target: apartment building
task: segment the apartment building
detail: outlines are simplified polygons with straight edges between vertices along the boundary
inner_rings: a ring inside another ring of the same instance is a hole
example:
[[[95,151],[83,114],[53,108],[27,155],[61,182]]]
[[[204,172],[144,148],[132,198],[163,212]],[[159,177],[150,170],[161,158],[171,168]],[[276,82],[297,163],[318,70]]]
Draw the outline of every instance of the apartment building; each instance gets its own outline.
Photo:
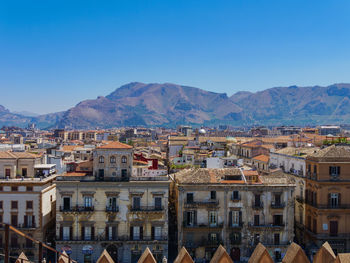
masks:
[[[305,202],[306,178],[306,159],[308,155],[315,153],[320,149],[316,147],[301,147],[297,148],[293,147],[287,147],[270,153],[270,164],[271,169],[279,168],[288,176],[295,181],[296,188],[295,189],[295,211],[294,215],[295,221],[295,239],[299,245],[300,244],[305,245]]]
[[[93,173],[68,173],[57,178],[56,249],[65,250],[71,257],[79,262],[95,262],[105,248],[115,262],[136,262],[148,246],[159,263],[164,256],[168,257],[168,195],[170,182],[167,175],[150,177],[142,176],[132,176],[133,162],[133,150],[131,146],[117,142],[112,142],[95,149],[93,153]]]
[[[292,216],[294,212],[294,192],[295,186],[289,178],[283,175],[277,176],[259,176],[257,171],[244,171],[238,168],[213,169],[203,168],[184,170],[170,176],[174,182],[177,216],[178,238],[178,250],[184,245],[193,257],[200,259],[210,259],[220,243],[225,246],[234,262],[242,260],[248,260],[256,244],[263,243],[276,260],[280,260],[284,255],[289,244],[293,241],[294,233],[294,220]]]
[[[54,227],[55,213],[56,188],[54,181],[56,176],[53,170],[54,168],[50,167],[51,172],[43,175],[38,176],[35,171],[40,162],[41,158],[35,155],[28,153],[0,152],[0,222],[10,224],[30,236],[38,240],[45,242],[52,242],[54,235],[49,231]],[[17,257],[23,250],[31,261],[38,256],[37,251],[33,243],[14,233],[10,233],[10,255]],[[4,242],[4,229],[0,227],[0,245],[3,246]]]
[[[350,226],[348,223],[350,219],[350,146],[340,146],[332,145],[307,156],[306,161],[307,172],[305,197],[306,207],[306,225],[305,223],[306,234],[305,241],[311,254],[319,248],[327,240],[335,252],[340,253],[350,251]]]

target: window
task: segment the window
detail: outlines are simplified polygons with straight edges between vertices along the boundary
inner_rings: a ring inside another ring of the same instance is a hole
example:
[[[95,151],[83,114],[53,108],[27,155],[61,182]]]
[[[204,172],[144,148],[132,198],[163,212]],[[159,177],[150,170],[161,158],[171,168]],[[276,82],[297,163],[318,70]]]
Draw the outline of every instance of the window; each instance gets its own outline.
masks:
[[[187,203],[193,203],[193,193],[187,193]]]
[[[30,215],[25,215],[24,218],[24,223],[25,227],[29,227],[29,228],[34,226],[34,220],[33,222],[34,216]]]
[[[281,194],[275,194],[275,205],[277,206],[281,205]]]
[[[18,201],[11,201],[11,209],[18,209]]]
[[[115,197],[110,197],[108,198],[108,202],[107,209],[110,211],[115,211],[113,212],[117,211],[117,198]]]
[[[217,215],[216,211],[210,211],[209,214],[209,222],[210,226],[216,226],[217,224]]]
[[[5,169],[5,175],[6,177],[10,177],[11,175],[11,169]]]
[[[333,236],[337,236],[338,232],[338,221],[330,221],[330,235]]]
[[[255,194],[255,204],[254,202],[255,207],[260,207],[261,205],[260,198],[260,194]]]
[[[127,169],[122,169],[121,172],[121,176],[124,180],[127,176]]]
[[[27,186],[26,189],[27,192],[29,192],[33,191],[33,187],[31,186]]]
[[[313,170],[315,175],[317,172],[317,165],[314,165],[314,169]]]
[[[233,191],[232,198],[232,200],[239,200],[239,191]]]
[[[283,224],[283,215],[273,215],[273,224],[277,226],[282,226]]]
[[[16,234],[12,234],[11,237],[11,248],[18,248],[18,238]]]
[[[33,209],[33,201],[26,201],[26,209]]]
[[[127,157],[126,156],[122,156],[121,160],[123,164],[124,163],[127,163]]]
[[[98,173],[99,180],[103,180],[104,176],[104,169],[100,169],[99,168]]]
[[[84,199],[84,207],[89,209],[92,208],[92,197],[90,196],[85,196]]]
[[[136,210],[140,210],[140,208],[141,198],[139,197],[133,197],[133,209]]]
[[[104,163],[104,158],[105,157],[101,156],[99,158],[99,163]]]
[[[92,233],[91,229],[92,230],[91,226],[87,226],[85,227],[84,228],[84,240],[91,240],[92,238]]]
[[[259,215],[254,215],[254,226],[259,226],[260,224],[260,219]]]
[[[18,191],[18,187],[16,186],[12,186],[11,189],[11,191]]]
[[[116,163],[116,157],[115,156],[111,156],[110,159],[110,163]]]
[[[63,240],[67,241],[68,240],[70,239],[70,227],[66,226],[64,227],[63,228]]]
[[[260,241],[260,234],[255,234],[254,237],[254,244],[257,245]]]
[[[71,209],[71,198],[69,197],[63,197],[63,210],[67,211]]]
[[[0,201],[0,209],[3,209],[3,201]]]
[[[18,216],[13,214],[11,216],[11,225],[16,227],[18,223]]]
[[[3,186],[0,186],[0,191],[3,191]]]
[[[240,222],[240,211],[232,211],[232,226],[239,226]]]
[[[33,247],[33,243],[30,239],[26,239],[26,248],[32,248]],[[28,236],[33,237],[31,235]]]
[[[133,229],[133,240],[140,240],[140,227],[138,226],[134,226]]]
[[[216,200],[216,191],[211,191],[210,193],[210,197],[212,200]]]
[[[185,217],[186,223],[186,225],[189,226],[194,226],[196,223],[196,212],[194,211],[189,211],[185,212],[186,214],[186,219]]]
[[[154,238],[155,240],[159,240],[161,239],[162,231],[162,227],[158,226],[157,226],[155,227],[154,228]]]
[[[329,169],[329,173],[330,177],[334,178],[338,178],[340,175],[340,166],[330,166]]]
[[[106,229],[106,236],[107,240],[114,240],[116,239],[116,235],[117,227],[115,226],[107,226]]]
[[[162,198],[160,197],[156,197],[154,198],[155,204],[155,210],[162,210]]]
[[[210,233],[209,237],[210,239],[210,241],[217,241],[218,237],[217,239],[217,234],[215,233]]]
[[[275,233],[274,236],[274,245],[279,245],[280,243],[280,234],[279,233]]]
[[[334,208],[339,206],[340,200],[339,201],[340,194],[338,193],[330,193],[329,196],[329,203],[330,207]]]
[[[22,175],[23,177],[27,177],[27,168],[22,168]]]

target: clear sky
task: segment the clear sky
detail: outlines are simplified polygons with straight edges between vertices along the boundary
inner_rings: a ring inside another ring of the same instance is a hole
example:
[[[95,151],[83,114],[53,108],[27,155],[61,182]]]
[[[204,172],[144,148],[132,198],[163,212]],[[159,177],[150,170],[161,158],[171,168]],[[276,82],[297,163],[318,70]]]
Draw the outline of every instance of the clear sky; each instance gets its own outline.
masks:
[[[78,1],[74,0],[64,1],[14,1],[0,1],[0,104],[14,111],[26,110],[38,113],[46,113],[65,110],[82,100],[95,98],[99,95],[107,95],[121,85],[134,81],[158,83],[168,82],[193,86],[216,92],[225,92],[229,95],[241,90],[256,91],[277,86],[302,85],[326,85],[342,82],[350,82],[350,1],[324,0],[227,0],[172,0]]]

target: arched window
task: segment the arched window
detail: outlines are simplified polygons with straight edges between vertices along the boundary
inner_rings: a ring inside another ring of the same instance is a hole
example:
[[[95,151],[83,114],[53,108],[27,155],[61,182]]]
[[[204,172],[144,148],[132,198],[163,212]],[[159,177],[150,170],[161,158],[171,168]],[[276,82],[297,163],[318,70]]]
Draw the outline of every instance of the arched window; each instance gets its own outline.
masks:
[[[121,160],[123,164],[124,163],[127,163],[127,157],[126,156],[122,156]]]
[[[101,156],[99,158],[99,163],[104,163],[104,158],[105,157]]]
[[[111,156],[110,159],[110,163],[116,163],[116,157],[115,156]]]

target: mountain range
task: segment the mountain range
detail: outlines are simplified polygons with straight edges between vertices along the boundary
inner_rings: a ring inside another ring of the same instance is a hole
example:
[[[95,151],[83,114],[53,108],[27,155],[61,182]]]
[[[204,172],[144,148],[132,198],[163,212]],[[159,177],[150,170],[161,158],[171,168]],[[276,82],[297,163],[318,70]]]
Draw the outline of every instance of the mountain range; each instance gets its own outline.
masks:
[[[161,84],[154,83],[148,84],[133,82],[122,86],[106,96],[100,96],[95,99],[82,101],[75,106],[65,111],[50,114],[35,116],[24,116],[23,114],[11,112],[4,107],[0,105],[0,125],[10,125],[22,127],[30,123],[36,123],[38,127],[45,128],[63,127],[79,129],[100,128],[109,128],[121,126],[175,126],[179,124],[206,125],[228,124],[239,125],[312,125],[332,123],[350,123],[350,84],[336,84],[325,87],[318,86],[306,87],[291,86],[287,87],[276,87],[253,93],[244,91],[238,92],[229,97],[226,93],[218,93],[207,91],[197,88],[167,83]]]

